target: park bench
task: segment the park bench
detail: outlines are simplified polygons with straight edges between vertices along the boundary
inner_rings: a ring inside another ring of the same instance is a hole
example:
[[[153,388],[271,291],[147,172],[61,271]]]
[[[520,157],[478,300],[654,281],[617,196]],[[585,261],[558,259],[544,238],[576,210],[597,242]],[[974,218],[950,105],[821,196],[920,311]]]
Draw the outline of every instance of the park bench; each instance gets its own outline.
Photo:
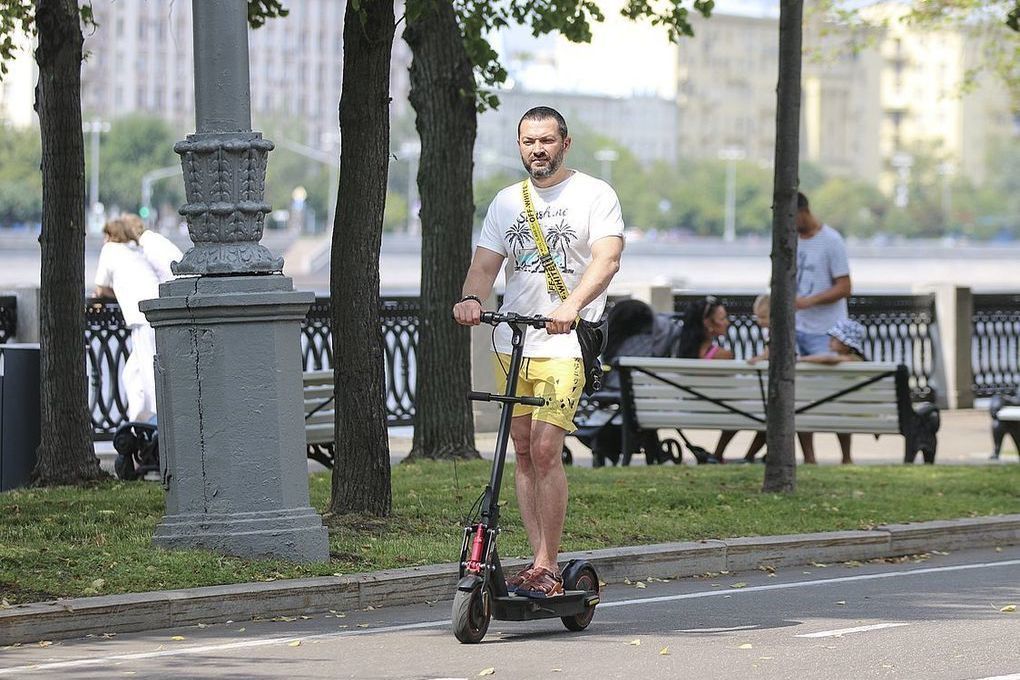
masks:
[[[677,428],[765,431],[766,427],[766,408],[768,389],[768,363],[751,365],[743,361],[632,357],[620,357],[616,362],[621,378],[621,408],[624,421],[622,455],[625,464],[637,449],[638,435],[650,429]],[[817,432],[899,434],[905,438],[905,462],[913,462],[920,450],[925,463],[934,463],[939,416],[935,405],[925,403],[917,409],[911,404],[907,367],[893,363],[856,362],[831,366],[797,364],[795,381],[795,421],[798,432]]]
[[[335,410],[333,398],[333,370],[307,371],[303,373],[303,394],[307,453],[307,457],[318,462],[328,468],[332,468],[334,463],[334,424]]]

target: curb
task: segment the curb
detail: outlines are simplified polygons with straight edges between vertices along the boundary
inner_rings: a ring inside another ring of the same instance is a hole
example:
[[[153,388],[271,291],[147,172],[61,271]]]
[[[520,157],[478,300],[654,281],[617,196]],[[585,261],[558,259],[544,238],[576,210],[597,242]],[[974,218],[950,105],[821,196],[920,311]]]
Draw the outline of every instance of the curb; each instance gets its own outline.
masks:
[[[18,605],[0,611],[0,645],[75,637],[106,632],[132,632],[207,623],[286,615],[303,615],[335,610],[406,605],[450,598],[458,579],[458,565],[449,563],[337,577],[322,577],[82,598]],[[948,550],[1020,544],[1020,514],[1002,516],[879,526],[872,530],[724,539],[593,550],[561,554],[561,561],[582,557],[592,562],[605,583],[620,582],[627,578],[676,578],[721,571],[738,572],[765,566],[784,567],[817,562],[835,562],[900,556],[939,549]],[[505,567],[523,566],[525,560],[506,560]]]

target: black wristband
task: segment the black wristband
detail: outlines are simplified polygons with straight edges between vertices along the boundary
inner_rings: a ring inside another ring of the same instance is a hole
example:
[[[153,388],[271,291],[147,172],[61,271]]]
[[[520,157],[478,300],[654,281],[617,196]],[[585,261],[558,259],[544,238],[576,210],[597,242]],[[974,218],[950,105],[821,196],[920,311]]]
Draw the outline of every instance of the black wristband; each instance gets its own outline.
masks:
[[[462,302],[470,300],[476,301],[482,307],[482,303],[479,297],[474,295],[466,295],[458,302]]]

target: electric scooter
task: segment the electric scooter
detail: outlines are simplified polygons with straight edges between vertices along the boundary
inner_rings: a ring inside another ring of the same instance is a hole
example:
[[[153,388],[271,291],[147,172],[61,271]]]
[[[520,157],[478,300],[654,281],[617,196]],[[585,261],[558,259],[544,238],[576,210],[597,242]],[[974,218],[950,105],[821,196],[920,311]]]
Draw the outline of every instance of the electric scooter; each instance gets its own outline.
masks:
[[[599,600],[599,580],[595,569],[586,560],[570,560],[562,571],[564,595],[548,598],[534,598],[508,592],[496,545],[499,532],[499,495],[510,433],[513,404],[540,406],[546,403],[542,397],[519,397],[515,395],[517,379],[522,363],[524,336],[527,327],[544,328],[549,319],[537,316],[529,317],[511,313],[482,312],[481,321],[494,326],[505,322],[512,330],[512,350],[505,393],[501,395],[474,391],[470,393],[471,400],[499,402],[503,405],[490,481],[472,511],[472,516],[464,530],[460,561],[459,580],[452,607],[452,619],[455,636],[461,643],[478,643],[484,638],[491,619],[518,621],[559,617],[566,628],[573,631],[583,631],[590,623]],[[474,513],[475,507],[479,508],[480,516]]]

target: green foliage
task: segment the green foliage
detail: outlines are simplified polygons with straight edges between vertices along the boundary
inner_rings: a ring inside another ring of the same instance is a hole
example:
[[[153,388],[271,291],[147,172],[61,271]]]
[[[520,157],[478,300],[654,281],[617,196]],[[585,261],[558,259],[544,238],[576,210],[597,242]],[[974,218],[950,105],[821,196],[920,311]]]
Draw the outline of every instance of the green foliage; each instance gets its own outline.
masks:
[[[41,150],[39,132],[36,128],[19,129],[0,126],[0,157],[3,161],[0,165],[0,226],[7,226],[18,223],[37,223],[41,221],[42,203],[42,182],[39,170],[41,162]]]
[[[8,72],[7,62],[13,59],[18,47],[14,41],[14,36],[20,32],[28,36],[35,36],[35,2],[31,0],[1,0],[0,5],[0,81]],[[91,0],[81,0],[79,7],[79,12],[83,28],[93,28],[97,27]]]
[[[259,28],[265,24],[268,19],[288,16],[289,10],[283,7],[281,0],[248,0],[247,12],[249,25],[255,29]]]
[[[180,158],[173,150],[174,143],[181,137],[166,122],[158,118],[144,115],[132,115],[113,121],[109,132],[102,135],[100,145],[100,199],[108,209],[118,208],[123,212],[136,212],[141,204],[141,184],[143,176],[150,171],[180,164]],[[167,179],[154,183],[153,188],[153,205],[157,206],[165,202],[174,205],[183,204],[183,181],[179,179]]]

